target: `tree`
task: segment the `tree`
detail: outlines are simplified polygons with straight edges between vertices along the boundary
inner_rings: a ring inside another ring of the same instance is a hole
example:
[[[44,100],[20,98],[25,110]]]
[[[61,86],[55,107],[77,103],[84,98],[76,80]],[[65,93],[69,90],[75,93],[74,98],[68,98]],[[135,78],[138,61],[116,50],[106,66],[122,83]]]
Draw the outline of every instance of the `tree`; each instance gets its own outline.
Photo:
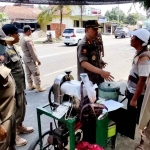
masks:
[[[8,16],[4,13],[0,12],[0,22],[2,26],[8,19]]]
[[[38,8],[43,11],[44,10],[46,9],[46,6],[38,5]]]
[[[113,7],[111,11],[109,11],[107,10],[105,14],[105,15],[107,19],[107,20],[112,21],[113,21],[117,22],[119,19],[119,22],[123,22],[123,24],[126,18],[126,16],[124,12],[117,7],[114,8]]]
[[[150,1],[148,0],[139,0],[139,1],[142,7],[143,6],[147,11],[150,7]]]
[[[129,14],[126,19],[125,23],[128,24],[132,25],[136,25],[138,20],[139,20],[139,14],[131,13],[133,14]]]
[[[82,23],[83,19],[83,14],[85,10],[85,6],[83,5],[79,5],[81,18],[81,27],[83,27],[83,21]]]
[[[71,11],[69,6],[57,5],[58,6],[54,6],[47,9],[45,9],[39,14],[37,20],[38,18],[38,23],[40,24],[45,23],[45,24],[49,23],[52,19],[53,16],[58,10],[60,14],[60,36],[62,31],[62,26],[63,12],[64,7],[69,15]]]

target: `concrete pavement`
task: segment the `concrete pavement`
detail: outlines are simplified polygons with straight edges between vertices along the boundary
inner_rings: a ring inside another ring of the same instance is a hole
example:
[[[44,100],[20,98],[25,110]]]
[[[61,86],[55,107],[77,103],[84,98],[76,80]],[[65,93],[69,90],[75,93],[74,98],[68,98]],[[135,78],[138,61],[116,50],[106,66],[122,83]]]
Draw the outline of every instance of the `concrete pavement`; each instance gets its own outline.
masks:
[[[61,43],[57,43],[55,44],[48,44],[42,45],[44,44],[35,45],[37,50],[37,53],[42,63],[40,67],[41,76],[42,84],[43,86],[47,87],[47,91],[42,93],[36,93],[33,91],[26,91],[27,101],[28,102],[27,109],[26,117],[24,123],[25,125],[29,126],[33,126],[35,130],[33,133],[26,135],[21,135],[21,137],[25,137],[28,141],[27,145],[23,147],[17,148],[17,150],[28,150],[28,147],[38,134],[37,124],[36,113],[36,107],[40,106],[48,102],[48,96],[49,88],[53,83],[56,76],[68,69],[72,70],[72,74],[75,79],[77,78],[76,57],[76,46],[67,46],[67,47]],[[105,54],[104,61],[108,62],[108,66],[104,69],[110,71],[113,76],[115,77],[115,81],[128,79],[127,78],[127,77],[131,67],[132,61],[135,51],[134,49],[130,47],[130,40],[129,38],[121,39],[116,39],[112,36],[104,35],[103,38],[104,42]],[[137,135],[135,141],[128,139],[130,138],[122,137],[118,136],[116,146],[116,150],[133,150],[139,141],[139,137]],[[42,129],[44,130],[48,128],[49,128],[49,123],[51,119],[45,116],[42,116],[41,123],[42,121]],[[110,150],[109,146],[106,150]]]

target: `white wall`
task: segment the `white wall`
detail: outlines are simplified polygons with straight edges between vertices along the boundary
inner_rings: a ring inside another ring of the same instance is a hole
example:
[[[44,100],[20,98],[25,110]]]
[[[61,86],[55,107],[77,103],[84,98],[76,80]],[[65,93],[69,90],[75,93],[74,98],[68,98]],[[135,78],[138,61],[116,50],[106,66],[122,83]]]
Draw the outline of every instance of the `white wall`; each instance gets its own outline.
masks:
[[[62,23],[67,25],[65,26],[67,27],[73,27],[74,23],[73,20],[66,16],[63,16]],[[60,23],[60,17],[55,18],[57,17],[53,18],[51,23]]]

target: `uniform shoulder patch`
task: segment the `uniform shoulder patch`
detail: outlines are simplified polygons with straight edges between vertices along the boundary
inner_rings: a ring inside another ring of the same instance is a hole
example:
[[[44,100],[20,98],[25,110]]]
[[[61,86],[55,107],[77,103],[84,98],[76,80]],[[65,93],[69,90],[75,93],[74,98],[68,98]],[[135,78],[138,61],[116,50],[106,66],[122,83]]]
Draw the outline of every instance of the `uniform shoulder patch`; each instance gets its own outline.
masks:
[[[82,49],[82,53],[85,54],[87,53],[87,50],[86,49]]]

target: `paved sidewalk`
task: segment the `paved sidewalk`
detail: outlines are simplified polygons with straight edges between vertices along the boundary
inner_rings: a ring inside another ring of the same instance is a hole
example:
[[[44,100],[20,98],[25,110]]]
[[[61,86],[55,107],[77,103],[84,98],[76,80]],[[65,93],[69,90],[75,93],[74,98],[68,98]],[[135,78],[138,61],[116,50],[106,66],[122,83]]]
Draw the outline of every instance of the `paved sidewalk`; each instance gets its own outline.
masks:
[[[135,53],[135,51],[130,45],[130,40],[129,38],[123,39],[114,39],[114,35],[103,35],[104,43],[105,47],[105,55],[104,59],[108,64],[108,65],[105,70],[110,71],[113,76],[115,77],[115,81],[117,81],[120,79],[126,80],[130,70],[132,62],[132,59]],[[31,143],[38,135],[37,123],[36,114],[36,107],[40,106],[47,103],[48,101],[47,99],[48,95],[49,87],[46,92],[42,93],[37,93],[36,95],[34,91],[26,91],[27,95],[27,101],[28,101],[26,117],[24,124],[27,125],[34,126],[35,132],[32,133],[27,135],[21,135],[21,137],[23,137],[27,139],[28,140],[28,144],[27,145],[23,147],[17,148],[17,150],[28,150],[28,148]],[[116,150],[134,150],[140,140],[140,138],[137,129],[135,140],[132,140],[126,137],[122,137],[118,134],[116,145]],[[49,128],[49,122],[51,121],[49,117],[42,116],[41,123],[42,121],[42,129],[44,130],[48,128]],[[53,44],[49,45],[45,44],[45,49],[48,47],[53,47],[57,45]],[[61,49],[66,48],[61,42],[59,46],[59,44],[57,44],[60,49],[61,46]],[[37,48],[43,46],[42,44],[40,45],[36,44]],[[104,150],[112,150],[110,149],[112,148],[108,147]],[[46,66],[48,64],[43,58],[43,63],[46,62]],[[75,48],[71,46],[67,48]],[[121,46],[117,46],[121,43],[122,43]],[[72,73],[72,75],[74,71],[75,72],[77,71],[75,69]],[[115,43],[116,44],[111,44],[111,43]],[[52,76],[49,77],[52,78]]]

